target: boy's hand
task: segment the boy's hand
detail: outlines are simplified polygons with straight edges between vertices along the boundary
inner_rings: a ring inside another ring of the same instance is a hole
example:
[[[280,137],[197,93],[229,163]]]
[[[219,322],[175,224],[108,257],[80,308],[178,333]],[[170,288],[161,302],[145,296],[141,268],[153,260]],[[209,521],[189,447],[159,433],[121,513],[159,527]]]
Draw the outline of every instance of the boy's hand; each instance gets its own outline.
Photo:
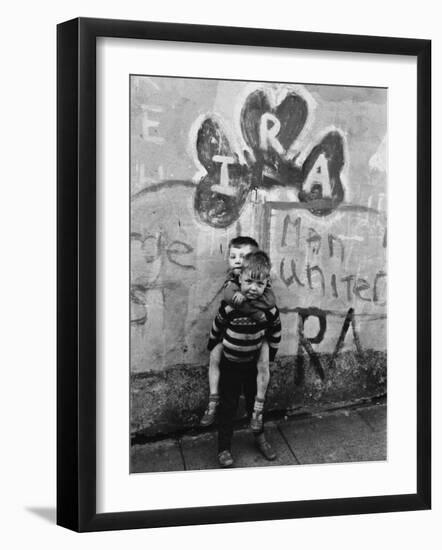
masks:
[[[246,299],[244,295],[240,292],[238,291],[233,295],[232,299],[232,303],[236,306],[238,306],[242,304]]]

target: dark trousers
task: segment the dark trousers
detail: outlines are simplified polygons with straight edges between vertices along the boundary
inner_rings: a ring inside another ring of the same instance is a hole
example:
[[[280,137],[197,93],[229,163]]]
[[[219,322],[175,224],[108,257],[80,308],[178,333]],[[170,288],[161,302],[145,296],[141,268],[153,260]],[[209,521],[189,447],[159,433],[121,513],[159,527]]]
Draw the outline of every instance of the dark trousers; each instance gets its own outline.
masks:
[[[244,393],[247,414],[252,415],[257,388],[257,371],[256,362],[249,364],[235,364],[227,362],[223,359],[220,365],[219,394],[220,398],[218,410],[218,451],[230,450],[235,416],[238,408],[240,393]]]

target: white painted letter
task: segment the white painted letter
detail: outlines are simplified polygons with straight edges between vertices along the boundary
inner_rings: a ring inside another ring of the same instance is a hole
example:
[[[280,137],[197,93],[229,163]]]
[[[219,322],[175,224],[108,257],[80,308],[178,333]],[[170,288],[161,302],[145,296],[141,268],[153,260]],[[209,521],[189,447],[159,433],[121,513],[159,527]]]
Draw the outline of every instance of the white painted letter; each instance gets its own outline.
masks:
[[[330,184],[330,178],[328,170],[328,162],[324,154],[322,152],[316,160],[309,173],[303,185],[303,191],[310,193],[311,189],[314,184],[320,184],[322,189],[322,197],[326,197],[328,198],[332,196],[332,191]]]
[[[214,155],[212,159],[215,163],[221,163],[220,180],[220,185],[213,185],[211,189],[221,194],[229,196],[235,196],[236,194],[235,188],[229,185],[228,164],[234,164],[235,160],[233,157],[224,156],[220,155]]]
[[[280,130],[281,124],[277,117],[270,113],[264,113],[261,118],[260,125],[260,148],[263,150],[268,150],[269,144],[275,151],[281,155],[285,153],[285,151],[283,147],[276,137]],[[268,122],[272,122],[273,124],[269,129]]]

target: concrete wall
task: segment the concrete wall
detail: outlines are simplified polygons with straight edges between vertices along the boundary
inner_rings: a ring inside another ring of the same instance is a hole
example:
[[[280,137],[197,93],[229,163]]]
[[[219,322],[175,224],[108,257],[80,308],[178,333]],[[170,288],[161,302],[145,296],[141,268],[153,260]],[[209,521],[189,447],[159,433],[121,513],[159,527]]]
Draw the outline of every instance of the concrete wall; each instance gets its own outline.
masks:
[[[196,424],[207,399],[207,336],[219,303],[219,292],[226,274],[226,253],[229,240],[238,234],[253,235],[269,253],[273,264],[273,284],[282,315],[283,333],[278,360],[273,367],[268,408],[290,409],[378,395],[386,390],[386,249],[386,174],[387,90],[324,86],[293,86],[149,77],[131,77],[131,415],[133,432],[153,434]]]

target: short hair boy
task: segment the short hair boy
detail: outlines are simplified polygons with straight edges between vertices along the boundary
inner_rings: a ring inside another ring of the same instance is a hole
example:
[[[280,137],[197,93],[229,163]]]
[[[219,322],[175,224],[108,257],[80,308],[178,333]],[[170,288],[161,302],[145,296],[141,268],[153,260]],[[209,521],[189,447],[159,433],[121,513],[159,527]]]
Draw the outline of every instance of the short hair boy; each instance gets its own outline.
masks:
[[[218,460],[221,467],[231,467],[234,462],[231,452],[234,420],[238,405],[240,394],[244,392],[247,413],[252,415],[257,387],[257,362],[265,337],[268,343],[269,357],[273,362],[281,337],[281,326],[278,307],[274,306],[264,311],[264,318],[260,320],[231,306],[223,300],[213,324],[208,345],[210,350],[222,339],[222,353],[220,365],[218,427]],[[264,294],[270,275],[270,262],[267,254],[262,251],[248,253],[244,258],[239,277],[240,290],[247,300],[255,300]],[[263,423],[260,428],[254,432],[256,445],[262,454],[269,460],[275,460],[276,454],[265,438]]]

